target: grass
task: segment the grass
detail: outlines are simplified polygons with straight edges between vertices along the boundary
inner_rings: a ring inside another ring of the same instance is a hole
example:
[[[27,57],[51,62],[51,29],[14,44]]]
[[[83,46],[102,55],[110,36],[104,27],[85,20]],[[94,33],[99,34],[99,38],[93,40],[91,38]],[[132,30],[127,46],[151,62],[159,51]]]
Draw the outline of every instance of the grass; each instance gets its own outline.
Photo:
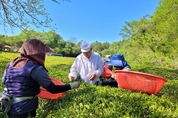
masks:
[[[144,72],[161,76],[166,78],[168,81],[159,93],[155,95],[149,95],[144,93],[134,92],[126,90],[120,88],[116,88],[96,86],[91,85],[87,83],[81,83],[81,86],[77,89],[71,90],[66,92],[64,97],[58,100],[54,101],[39,98],[39,107],[37,110],[37,118],[178,118],[178,97],[177,93],[178,89],[177,70],[175,70],[168,68],[151,67],[142,65],[133,67],[131,68],[137,71]],[[74,60],[74,58],[63,57],[59,57],[47,56],[46,61],[46,67],[48,70],[50,76],[58,79],[65,83],[68,83],[68,75],[70,67]],[[2,76],[6,63],[15,57],[19,56],[19,54],[9,53],[0,53],[0,72]],[[3,118],[6,116],[0,113],[0,117]],[[2,91],[3,85],[1,84],[0,88]]]

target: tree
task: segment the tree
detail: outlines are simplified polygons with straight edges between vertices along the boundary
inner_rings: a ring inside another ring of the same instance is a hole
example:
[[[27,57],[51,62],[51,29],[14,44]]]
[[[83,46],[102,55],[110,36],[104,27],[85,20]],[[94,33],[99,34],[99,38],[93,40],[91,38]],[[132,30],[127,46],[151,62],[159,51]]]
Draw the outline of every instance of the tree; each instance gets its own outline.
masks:
[[[129,39],[131,38],[135,35],[142,35],[140,36],[144,35],[143,36],[147,33],[152,30],[152,26],[153,27],[149,21],[151,16],[149,15],[144,15],[146,16],[142,16],[144,17],[139,19],[141,20],[135,20],[131,22],[124,22],[127,24],[121,29],[120,34],[125,41],[125,39]]]
[[[53,19],[49,18],[49,14],[47,13],[45,8],[44,7],[43,0],[0,0],[0,25],[3,25],[4,27],[5,32],[8,25],[9,27],[10,25],[11,29],[16,28],[20,28],[21,30],[26,29],[30,27],[31,27],[30,24],[36,27],[37,28],[48,28],[52,30],[54,30],[54,28],[49,24],[53,21],[51,20]],[[59,3],[58,0],[51,0],[54,2]],[[68,1],[70,0],[66,0]]]

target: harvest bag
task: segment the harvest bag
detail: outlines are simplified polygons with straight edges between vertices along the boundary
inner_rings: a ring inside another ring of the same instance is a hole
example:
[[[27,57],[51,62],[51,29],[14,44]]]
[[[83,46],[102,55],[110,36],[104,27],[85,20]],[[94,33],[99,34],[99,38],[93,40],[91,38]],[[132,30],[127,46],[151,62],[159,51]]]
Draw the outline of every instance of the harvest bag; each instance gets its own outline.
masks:
[[[11,107],[13,103],[13,97],[5,93],[1,92],[0,93],[0,113],[8,113],[9,112]]]

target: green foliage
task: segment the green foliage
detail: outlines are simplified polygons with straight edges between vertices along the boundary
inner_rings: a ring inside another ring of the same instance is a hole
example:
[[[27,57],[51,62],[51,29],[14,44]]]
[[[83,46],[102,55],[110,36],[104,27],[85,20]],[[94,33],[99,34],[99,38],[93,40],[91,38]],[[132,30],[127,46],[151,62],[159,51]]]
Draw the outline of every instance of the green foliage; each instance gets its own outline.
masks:
[[[133,65],[132,68],[137,71],[154,74],[165,77],[168,81],[159,93],[155,95],[150,95],[142,93],[129,91],[130,90],[126,90],[119,88],[115,88],[98,86],[94,86],[90,84],[86,83],[82,83],[78,89],[71,90],[66,92],[64,97],[58,100],[53,101],[39,98],[39,106],[37,110],[37,118],[54,118],[58,117],[63,118],[89,118],[87,117],[96,118],[155,118],[174,118],[178,117],[178,101],[177,90],[178,92],[177,70],[169,68],[139,65]],[[68,83],[68,75],[70,67],[74,60],[74,58],[62,57],[46,56],[46,67],[48,70],[50,76],[58,79],[65,83]],[[20,54],[12,53],[0,53],[0,71],[1,76],[5,68],[6,63]],[[4,114],[0,114],[0,117],[6,118]],[[3,86],[4,85],[0,84],[1,91]]]
[[[170,80],[177,80],[178,78],[178,73],[176,69],[167,68],[159,67],[154,67],[150,66],[138,65],[140,66],[136,65],[138,66],[133,66],[132,70],[141,72],[148,73],[155,75],[162,76],[160,77],[168,78]]]
[[[160,0],[160,4],[155,11],[155,12],[153,16],[149,16],[147,15],[137,21],[135,20],[131,22],[126,22],[126,24],[122,29],[120,33],[123,38],[128,40],[123,43],[123,41],[122,41],[118,43],[111,44],[110,49],[114,50],[115,49],[119,53],[123,53],[127,58],[127,59],[131,65],[135,65],[139,64],[147,66],[153,66],[166,67],[170,68],[177,69],[177,61],[176,61],[178,57],[177,55],[178,37],[177,39],[178,35],[177,36],[178,28],[177,29],[176,25],[178,22],[178,4],[177,0]]]
[[[177,94],[178,83],[177,79],[178,75],[177,68],[178,70],[178,64],[177,62],[178,58],[177,54],[178,50],[178,30],[177,26],[178,22],[178,4],[177,0],[160,0],[160,5],[156,10],[153,16],[145,16],[137,21],[130,22],[126,22],[126,26],[123,27],[121,33],[124,37],[122,41],[109,43],[94,42],[93,50],[99,53],[103,57],[108,54],[120,53],[124,54],[127,61],[134,71],[143,72],[165,77],[168,81],[157,95],[149,95],[141,93],[137,93],[119,88],[115,88],[95,86],[86,83],[82,83],[79,89],[68,91],[62,99],[56,101],[52,101],[41,99],[39,99],[39,107],[37,112],[37,118],[51,118],[55,117],[70,118],[84,118],[88,117],[95,118],[145,118],[174,118],[178,117],[178,98]],[[33,36],[42,40],[48,45],[55,49],[55,52],[65,54],[69,56],[77,56],[80,52],[80,42],[75,44],[74,42],[69,41],[65,41],[57,34],[51,31],[43,33],[32,31],[26,31],[29,33],[24,33],[24,30],[20,35],[11,37],[0,35],[0,47],[6,44],[18,47],[27,39]],[[46,60],[46,66],[49,71],[49,75],[62,81],[68,84],[68,75],[70,67],[74,60],[74,58],[48,56]],[[7,62],[19,55],[14,53],[0,53],[0,73],[3,74]],[[0,89],[2,90],[3,86],[1,83]],[[4,117],[4,115],[0,115],[0,117]]]

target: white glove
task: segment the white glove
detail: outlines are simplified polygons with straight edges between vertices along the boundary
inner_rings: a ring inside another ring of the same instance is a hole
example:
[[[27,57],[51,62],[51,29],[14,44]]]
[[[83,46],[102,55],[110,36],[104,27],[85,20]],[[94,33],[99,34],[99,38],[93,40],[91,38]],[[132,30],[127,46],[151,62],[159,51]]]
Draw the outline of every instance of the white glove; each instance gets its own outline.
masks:
[[[75,82],[69,83],[71,87],[71,89],[78,88],[80,86],[80,82],[76,81]]]

